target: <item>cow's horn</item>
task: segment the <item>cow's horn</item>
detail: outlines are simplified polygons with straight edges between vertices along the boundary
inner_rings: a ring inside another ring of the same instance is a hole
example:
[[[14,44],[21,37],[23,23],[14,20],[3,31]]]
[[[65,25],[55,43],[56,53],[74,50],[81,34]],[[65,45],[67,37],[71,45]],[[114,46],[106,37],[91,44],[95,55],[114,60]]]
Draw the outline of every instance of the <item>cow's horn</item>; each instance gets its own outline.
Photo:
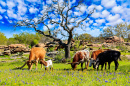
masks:
[[[75,64],[79,64],[79,62],[74,62]]]
[[[15,67],[18,69],[20,69],[24,67],[27,63],[27,61],[26,61],[23,66],[19,67]]]
[[[68,64],[73,64],[71,63],[65,63]]]

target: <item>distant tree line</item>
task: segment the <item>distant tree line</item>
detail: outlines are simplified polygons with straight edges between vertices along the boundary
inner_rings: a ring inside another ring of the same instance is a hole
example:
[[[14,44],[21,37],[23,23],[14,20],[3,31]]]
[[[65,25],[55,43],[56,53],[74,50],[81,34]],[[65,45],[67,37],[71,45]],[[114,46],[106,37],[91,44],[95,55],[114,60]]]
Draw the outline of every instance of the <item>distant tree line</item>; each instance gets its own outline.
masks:
[[[104,28],[102,33],[99,33],[101,34],[97,37],[94,37],[87,33],[82,34],[80,35],[76,34],[74,38],[76,40],[82,40],[86,42],[88,42],[92,43],[90,42],[95,43],[100,42],[104,42],[104,40],[108,37],[115,36],[122,37],[122,38],[126,40],[124,41],[130,41],[130,24],[124,23],[120,23],[122,24],[118,24],[115,26],[111,26]]]
[[[110,37],[116,35],[116,36],[124,38],[126,42],[127,41],[130,42],[130,23],[128,26],[127,23],[121,23],[123,24],[119,24],[113,27],[111,26],[104,29],[103,30],[102,34],[101,32],[100,35],[98,37],[94,37],[87,33],[81,34],[80,35],[76,34],[75,33],[74,40],[83,40],[85,42],[95,43],[96,41],[96,43],[99,42],[104,42],[105,38]],[[38,33],[32,34],[25,32],[18,34],[14,34],[13,37],[8,39],[4,34],[5,33],[0,32],[0,45],[5,45],[16,44],[20,43],[21,44],[31,45],[29,46],[31,47],[38,43],[42,43],[51,42],[53,39],[50,38],[45,36]],[[47,34],[48,32],[46,31],[45,33]]]
[[[42,36],[44,35],[37,34],[39,33],[33,34],[32,34],[25,32],[18,34],[13,34],[13,37],[8,39],[8,38],[5,37],[7,36],[3,35],[5,34],[0,32],[0,45],[4,45],[17,44],[25,44],[30,46],[31,47],[39,43],[39,42],[42,43],[48,42],[52,39]]]
[[[127,40],[128,41],[130,41],[130,24],[124,23],[120,23],[122,24],[116,24],[118,25],[111,27],[113,26],[108,27],[104,29],[103,30],[103,31],[100,35],[99,37],[104,38],[110,37],[115,35],[116,36],[121,37]]]

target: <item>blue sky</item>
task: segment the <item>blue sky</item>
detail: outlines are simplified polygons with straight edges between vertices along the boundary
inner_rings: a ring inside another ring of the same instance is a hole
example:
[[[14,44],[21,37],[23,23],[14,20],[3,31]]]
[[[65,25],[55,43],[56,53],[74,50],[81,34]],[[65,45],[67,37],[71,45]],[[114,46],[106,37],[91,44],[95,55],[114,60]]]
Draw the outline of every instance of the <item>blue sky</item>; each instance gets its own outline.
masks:
[[[86,23],[88,22],[83,22],[86,27],[84,27],[85,31],[79,28],[78,28],[74,31],[79,33],[77,34],[88,33],[95,37],[99,36],[100,32],[102,32],[103,29],[109,26],[114,26],[114,25],[126,22],[129,24],[130,24],[130,0],[85,0],[83,4],[81,6],[80,4],[80,9],[82,12],[86,12],[91,11],[94,7],[96,8],[95,12],[91,15],[91,19],[89,21],[90,24]],[[9,38],[13,36],[13,34],[18,34],[24,32],[35,33],[34,29],[33,28],[17,27],[15,31],[14,29],[15,29],[13,26],[15,22],[25,19],[29,18],[33,18],[33,19],[37,20],[37,17],[35,16],[41,15],[44,10],[44,9],[46,5],[51,3],[51,0],[0,0],[0,32],[4,33],[7,38]],[[75,0],[71,0],[69,1],[73,4],[75,4],[78,2]],[[81,15],[81,13],[79,12],[74,12],[74,15]],[[42,26],[39,28],[42,30],[46,30],[46,27]],[[51,27],[53,27],[53,25],[48,25]],[[59,0],[60,3],[63,0]],[[91,23],[91,28],[90,26]]]

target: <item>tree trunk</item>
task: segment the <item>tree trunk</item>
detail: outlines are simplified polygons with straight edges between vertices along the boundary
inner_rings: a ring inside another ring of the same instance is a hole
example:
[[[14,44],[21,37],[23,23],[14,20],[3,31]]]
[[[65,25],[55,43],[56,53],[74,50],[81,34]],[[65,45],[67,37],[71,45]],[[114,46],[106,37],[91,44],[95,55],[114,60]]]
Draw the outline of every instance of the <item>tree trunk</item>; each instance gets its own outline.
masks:
[[[65,56],[66,60],[67,58],[71,58],[70,55],[70,45],[68,44],[66,45],[65,46]]]

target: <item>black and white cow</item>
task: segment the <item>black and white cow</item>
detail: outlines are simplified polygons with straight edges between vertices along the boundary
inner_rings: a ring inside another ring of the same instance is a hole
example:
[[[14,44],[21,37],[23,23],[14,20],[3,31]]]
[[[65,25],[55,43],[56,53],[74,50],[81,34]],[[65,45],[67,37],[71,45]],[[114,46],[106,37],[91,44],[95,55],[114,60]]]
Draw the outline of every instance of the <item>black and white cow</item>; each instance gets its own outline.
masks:
[[[101,70],[102,70],[105,62],[108,62],[109,68],[107,69],[110,69],[110,64],[113,60],[115,64],[115,70],[117,70],[119,63],[118,64],[118,59],[122,60],[121,59],[120,57],[121,53],[118,51],[112,50],[108,50],[110,51],[106,51],[101,53],[97,56],[96,62],[96,66],[97,70],[99,69],[99,65],[102,65]]]

